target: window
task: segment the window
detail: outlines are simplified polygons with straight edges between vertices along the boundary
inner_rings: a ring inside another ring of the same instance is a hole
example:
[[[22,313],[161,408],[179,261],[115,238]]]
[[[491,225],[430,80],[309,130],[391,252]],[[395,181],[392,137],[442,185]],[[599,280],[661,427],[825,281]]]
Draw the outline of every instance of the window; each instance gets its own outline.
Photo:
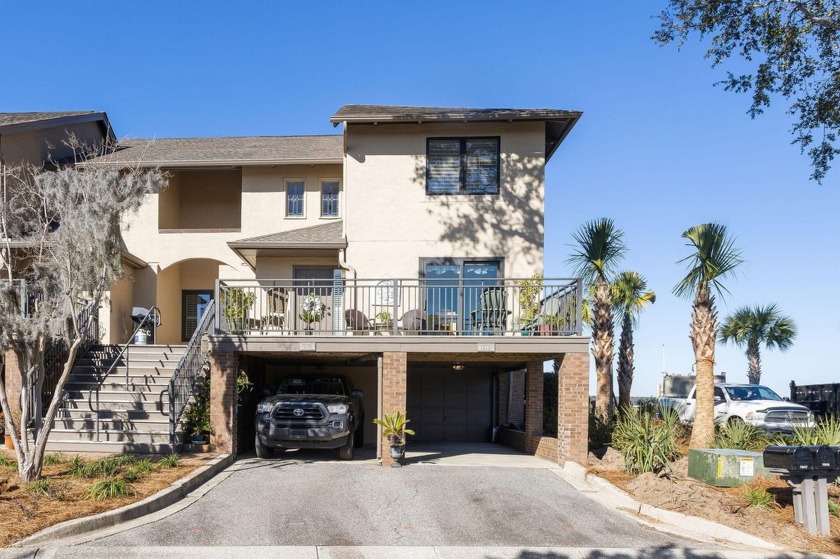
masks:
[[[339,181],[321,181],[321,217],[339,217]]]
[[[305,213],[304,194],[305,190],[303,181],[287,181],[286,186],[287,197],[286,210],[287,217],[304,217]]]
[[[421,259],[422,275],[425,279],[425,307],[433,329],[435,324],[455,324],[455,329],[468,331],[475,330],[472,322],[473,312],[479,310],[481,293],[488,287],[502,286],[502,260],[439,259]]]
[[[499,194],[499,137],[489,137],[487,138],[427,138],[427,194]]]
[[[190,340],[198,325],[207,307],[214,296],[214,292],[205,290],[182,290],[182,340],[186,341]]]

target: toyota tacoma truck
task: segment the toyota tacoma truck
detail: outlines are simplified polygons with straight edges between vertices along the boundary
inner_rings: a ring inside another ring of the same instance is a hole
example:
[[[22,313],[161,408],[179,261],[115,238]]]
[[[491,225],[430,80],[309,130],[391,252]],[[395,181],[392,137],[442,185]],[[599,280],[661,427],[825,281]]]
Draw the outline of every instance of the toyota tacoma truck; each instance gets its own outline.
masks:
[[[745,384],[715,383],[714,388],[714,399],[715,421],[720,424],[725,423],[743,422],[751,424],[765,431],[791,433],[795,426],[814,428],[814,418],[809,409],[801,405],[785,401],[769,388],[761,385]],[[693,424],[696,410],[695,387],[691,389],[687,398],[660,397],[659,401],[662,406],[676,410],[682,424]]]
[[[353,460],[354,448],[363,446],[364,422],[364,411],[362,405],[363,391],[355,390],[346,376],[335,374],[300,374],[283,377],[274,395],[264,392],[267,396],[257,405],[255,447],[258,458],[270,458],[275,450],[294,449],[337,449],[342,460]]]

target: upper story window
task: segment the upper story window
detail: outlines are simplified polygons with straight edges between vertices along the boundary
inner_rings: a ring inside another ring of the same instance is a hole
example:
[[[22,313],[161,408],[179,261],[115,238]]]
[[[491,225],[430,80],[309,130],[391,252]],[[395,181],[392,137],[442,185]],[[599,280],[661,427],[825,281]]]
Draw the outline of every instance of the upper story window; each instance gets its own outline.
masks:
[[[339,217],[339,182],[332,180],[326,180],[321,182],[321,217]]]
[[[287,217],[305,217],[305,185],[303,180],[291,180],[286,182],[286,213]]]
[[[427,194],[499,194],[499,137],[487,137],[485,138],[427,138]]]

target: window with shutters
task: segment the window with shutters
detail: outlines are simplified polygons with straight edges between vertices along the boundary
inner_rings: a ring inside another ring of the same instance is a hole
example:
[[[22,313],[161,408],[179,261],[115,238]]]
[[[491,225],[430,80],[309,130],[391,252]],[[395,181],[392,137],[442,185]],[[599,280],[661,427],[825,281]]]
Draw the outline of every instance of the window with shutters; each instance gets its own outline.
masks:
[[[499,137],[483,137],[481,138],[427,138],[427,165],[426,174],[427,182],[426,189],[428,195],[471,194],[499,194],[500,160]]]

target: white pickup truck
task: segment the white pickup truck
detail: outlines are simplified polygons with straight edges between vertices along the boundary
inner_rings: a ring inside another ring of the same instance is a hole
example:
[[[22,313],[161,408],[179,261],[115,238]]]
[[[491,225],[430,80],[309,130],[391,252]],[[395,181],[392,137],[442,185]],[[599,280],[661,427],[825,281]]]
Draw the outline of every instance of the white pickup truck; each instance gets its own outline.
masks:
[[[782,432],[791,433],[795,426],[814,427],[814,419],[807,407],[785,401],[770,389],[762,385],[718,383],[714,386],[715,418],[716,423],[730,423],[740,421],[752,424],[765,431]],[[693,424],[696,410],[695,387],[691,389],[687,398],[659,397],[661,406],[676,409],[682,424]]]

